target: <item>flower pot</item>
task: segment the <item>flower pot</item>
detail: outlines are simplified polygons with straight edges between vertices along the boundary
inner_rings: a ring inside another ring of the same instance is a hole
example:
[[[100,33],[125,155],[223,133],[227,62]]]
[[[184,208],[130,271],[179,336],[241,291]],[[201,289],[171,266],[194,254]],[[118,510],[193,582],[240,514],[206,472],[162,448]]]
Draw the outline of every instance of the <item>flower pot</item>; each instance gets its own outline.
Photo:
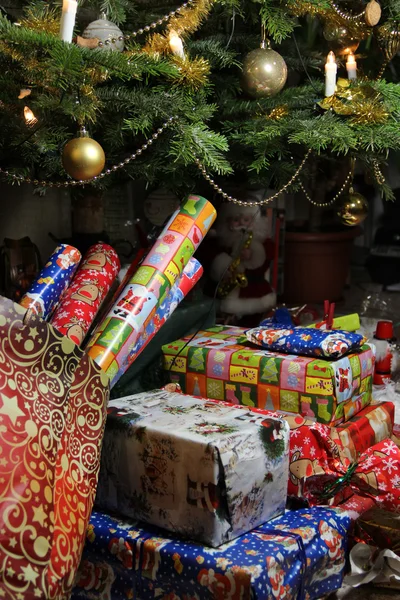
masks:
[[[331,301],[336,301],[341,299],[349,271],[352,245],[354,240],[360,233],[359,227],[345,231],[313,233],[301,232],[287,232],[285,238],[284,296],[284,301],[288,303],[320,303],[327,299]]]

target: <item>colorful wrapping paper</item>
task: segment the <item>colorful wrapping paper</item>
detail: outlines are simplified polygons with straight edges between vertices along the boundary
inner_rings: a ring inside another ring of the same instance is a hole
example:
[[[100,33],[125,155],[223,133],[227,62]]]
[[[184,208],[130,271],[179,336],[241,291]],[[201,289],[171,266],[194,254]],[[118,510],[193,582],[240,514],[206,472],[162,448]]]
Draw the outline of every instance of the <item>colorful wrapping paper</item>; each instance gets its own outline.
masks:
[[[120,268],[120,262],[117,254],[112,247],[101,242],[90,247],[85,255],[80,267],[51,320],[51,324],[62,334],[79,346],[82,342],[92,323]]]
[[[137,342],[128,355],[124,365],[127,369],[161,328],[183,300],[200,279],[203,273],[203,268],[199,262],[192,257],[184,269],[182,274],[173,286],[169,294],[160,305],[152,320],[148,324],[145,330],[138,339]]]
[[[348,422],[338,427],[328,427],[317,423],[300,415],[293,415],[281,412],[275,412],[254,408],[239,407],[224,402],[212,401],[222,406],[227,404],[233,408],[241,408],[243,412],[241,419],[245,421],[262,423],[266,416],[285,419],[290,428],[290,459],[288,489],[289,496],[302,497],[303,484],[306,479],[315,475],[324,475],[324,465],[330,462],[333,457],[339,457],[344,464],[350,464],[356,462],[363,453],[371,447],[382,441],[387,442],[393,430],[394,408],[393,403],[385,402],[365,408]],[[352,491],[345,496],[353,495]]]
[[[0,299],[0,335],[3,357],[0,368],[0,597],[10,600],[32,600],[36,598],[68,599],[80,559],[85,535],[94,500],[108,396],[108,380],[101,370],[69,340],[63,337],[44,321],[34,315],[27,326],[23,322],[25,309],[5,299]]]
[[[64,244],[60,244],[49,258],[46,264],[35,281],[20,301],[21,306],[29,310],[33,313],[45,319],[50,316],[52,312],[59,302],[72,279],[78,267],[81,258],[81,254],[75,247]]]
[[[190,195],[179,210],[175,212],[150,251],[106,317],[96,330],[90,343],[89,354],[108,375],[113,386],[135,358],[128,358],[140,337],[154,317],[160,306],[215,220],[216,212],[213,206],[206,200],[199,196]]]
[[[343,577],[350,519],[343,511],[324,508],[315,508],[288,512],[284,515],[217,549],[211,549],[195,543],[166,538],[162,531],[130,521],[122,521],[98,512],[92,513],[84,554],[72,600],[111,598],[115,600],[130,598],[169,600],[279,600],[287,599],[315,600],[341,587]]]
[[[335,359],[359,349],[365,340],[362,335],[346,331],[331,331],[298,327],[294,328],[281,328],[260,326],[246,331],[246,336],[249,342],[253,343],[269,351],[304,356],[311,356],[317,358],[322,358]]]
[[[109,403],[107,425],[103,444],[102,461],[96,503],[102,510],[111,511],[148,522],[215,547],[242,534],[282,513],[285,509],[288,471],[289,426],[279,418],[264,416],[258,424],[246,418],[242,410],[167,391],[153,391],[114,400]]]
[[[185,393],[201,397],[227,401],[252,407],[298,413],[326,424],[336,425],[348,420],[371,402],[372,380],[375,359],[373,346],[364,345],[360,352],[332,361],[274,353],[248,345],[243,328],[222,326],[199,332],[193,339],[189,336],[163,346],[164,366],[173,382],[179,383]]]

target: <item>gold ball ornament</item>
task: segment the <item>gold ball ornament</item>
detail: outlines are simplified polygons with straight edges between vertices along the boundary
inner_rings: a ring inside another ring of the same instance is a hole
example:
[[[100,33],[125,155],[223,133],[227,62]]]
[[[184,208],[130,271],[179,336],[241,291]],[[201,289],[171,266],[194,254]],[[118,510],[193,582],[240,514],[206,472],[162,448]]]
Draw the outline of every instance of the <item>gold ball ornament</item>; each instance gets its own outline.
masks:
[[[368,203],[364,196],[356,192],[351,188],[348,195],[344,197],[338,209],[337,213],[344,225],[352,227],[361,224],[366,218],[368,214]]]
[[[81,136],[70,140],[64,147],[62,154],[62,163],[65,170],[73,179],[83,181],[91,179],[101,173],[105,164],[105,155],[103,149],[100,144],[86,135]]]
[[[249,95],[254,98],[272,97],[279,93],[285,85],[287,78],[287,66],[284,60],[280,54],[268,47],[262,47],[249,52],[244,59],[241,84],[242,89]]]
[[[334,23],[327,23],[323,30],[323,36],[330,44],[335,53],[339,55],[345,55],[356,52],[360,42],[348,30],[345,26],[338,25]]]

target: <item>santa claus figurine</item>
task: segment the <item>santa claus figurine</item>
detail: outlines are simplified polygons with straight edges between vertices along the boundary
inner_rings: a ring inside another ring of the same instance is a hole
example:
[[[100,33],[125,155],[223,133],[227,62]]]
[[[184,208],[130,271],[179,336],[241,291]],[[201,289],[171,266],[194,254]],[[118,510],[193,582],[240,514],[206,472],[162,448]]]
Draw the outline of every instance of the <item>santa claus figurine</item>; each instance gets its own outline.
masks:
[[[241,205],[226,203],[219,209],[215,230],[215,236],[219,251],[212,262],[210,274],[213,281],[218,284],[218,296],[221,300],[220,309],[223,313],[244,317],[251,315],[262,315],[276,305],[276,295],[268,280],[270,263],[274,256],[274,245],[271,239],[267,239],[268,233],[267,218],[261,214],[260,206]]]

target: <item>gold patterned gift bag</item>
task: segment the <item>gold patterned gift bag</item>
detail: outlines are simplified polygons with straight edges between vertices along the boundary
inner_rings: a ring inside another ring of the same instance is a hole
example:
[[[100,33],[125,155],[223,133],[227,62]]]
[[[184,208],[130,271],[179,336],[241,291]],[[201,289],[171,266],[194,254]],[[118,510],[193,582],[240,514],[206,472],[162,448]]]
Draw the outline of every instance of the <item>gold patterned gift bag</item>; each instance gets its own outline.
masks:
[[[108,378],[77,346],[54,330],[48,323],[36,318],[24,325],[25,309],[0,297],[0,599],[20,600],[41,599],[65,599],[69,597],[83,548],[86,529],[94,501],[109,390]]]

